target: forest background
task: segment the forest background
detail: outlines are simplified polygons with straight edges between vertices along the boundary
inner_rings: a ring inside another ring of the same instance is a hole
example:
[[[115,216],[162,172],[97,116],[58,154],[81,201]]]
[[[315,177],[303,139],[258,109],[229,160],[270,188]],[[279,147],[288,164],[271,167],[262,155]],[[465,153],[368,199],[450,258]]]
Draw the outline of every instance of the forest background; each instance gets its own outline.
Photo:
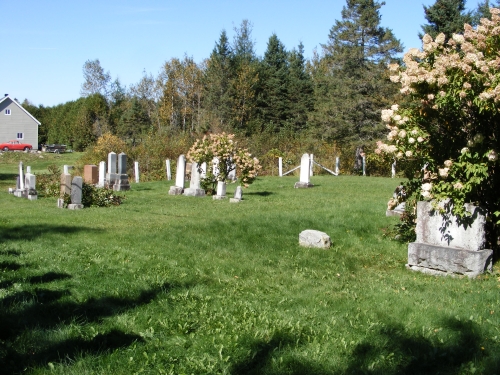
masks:
[[[26,99],[21,104],[42,123],[39,134],[39,143],[66,143],[75,151],[89,151],[86,162],[99,162],[94,159],[105,150],[124,151],[141,165],[144,180],[155,180],[164,177],[164,160],[176,158],[187,151],[195,139],[209,133],[233,132],[239,142],[261,160],[264,174],[274,174],[277,157],[282,157],[286,167],[296,164],[303,152],[313,153],[324,166],[332,168],[336,157],[341,157],[341,173],[354,173],[354,148],[363,146],[368,156],[368,173],[374,175],[388,175],[391,166],[371,152],[377,140],[385,138],[386,129],[381,120],[381,110],[403,100],[396,84],[390,82],[387,64],[401,62],[402,44],[390,29],[381,26],[380,9],[385,3],[372,0],[347,0],[339,20],[335,21],[321,50],[306,61],[302,43],[288,51],[275,33],[270,36],[263,56],[256,56],[252,34],[252,23],[245,19],[234,30],[233,41],[223,29],[210,55],[199,64],[187,55],[166,61],[158,75],[146,74],[135,84],[126,87],[102,67],[98,59],[86,61],[83,66],[83,82],[80,99],[51,107],[35,106]],[[489,6],[499,6],[499,2],[485,0],[473,11],[465,11],[465,0],[437,0],[433,6],[423,7],[428,24],[422,26],[422,34],[427,33],[434,37],[442,31],[448,36],[463,32],[464,22],[476,26],[482,17],[489,17]]]

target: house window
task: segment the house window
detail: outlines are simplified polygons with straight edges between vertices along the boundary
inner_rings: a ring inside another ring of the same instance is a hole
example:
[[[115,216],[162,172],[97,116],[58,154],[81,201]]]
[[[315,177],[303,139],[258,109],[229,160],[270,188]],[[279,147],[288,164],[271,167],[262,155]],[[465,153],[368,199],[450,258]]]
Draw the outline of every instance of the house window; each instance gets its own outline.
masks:
[[[22,133],[17,133],[17,139],[20,140],[24,139],[24,134]]]
[[[9,109],[5,109],[5,115],[11,115],[11,110]]]

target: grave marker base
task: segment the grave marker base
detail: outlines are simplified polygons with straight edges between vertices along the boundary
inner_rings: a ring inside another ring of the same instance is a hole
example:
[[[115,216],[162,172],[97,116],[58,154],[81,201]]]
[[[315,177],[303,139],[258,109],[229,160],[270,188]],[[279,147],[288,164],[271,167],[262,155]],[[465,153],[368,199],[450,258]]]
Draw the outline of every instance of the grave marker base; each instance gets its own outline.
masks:
[[[314,186],[312,183],[304,182],[300,182],[300,181],[295,183],[294,188],[310,188]]]
[[[176,186],[171,186],[168,193],[170,195],[182,195],[184,188]]]

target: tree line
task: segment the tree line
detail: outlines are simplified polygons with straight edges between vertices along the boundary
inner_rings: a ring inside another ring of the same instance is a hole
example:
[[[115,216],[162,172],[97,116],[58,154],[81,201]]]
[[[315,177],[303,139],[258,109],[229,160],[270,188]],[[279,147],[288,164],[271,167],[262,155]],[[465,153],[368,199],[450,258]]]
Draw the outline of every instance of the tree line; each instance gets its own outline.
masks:
[[[259,57],[255,53],[251,22],[245,19],[234,31],[234,38],[230,40],[226,31],[222,30],[209,57],[200,63],[195,62],[192,57],[172,58],[164,63],[156,77],[145,72],[138,83],[125,87],[102,67],[98,59],[86,61],[83,67],[83,82],[79,99],[52,107],[34,106],[26,99],[22,105],[40,121],[39,143],[67,143],[75,150],[84,150],[95,143],[102,134],[110,133],[118,136],[134,147],[148,134],[190,134],[195,135],[225,131],[248,137],[265,134],[271,138],[300,134],[324,142],[334,142],[341,145],[369,143],[384,136],[384,129],[380,117],[380,111],[398,100],[400,95],[397,86],[390,82],[387,66],[392,63],[399,62],[403,46],[390,29],[381,26],[380,9],[385,3],[374,0],[346,0],[340,19],[335,21],[325,42],[310,60],[306,60],[302,43],[288,51],[275,33],[270,36],[263,56]],[[489,16],[489,7],[499,5],[488,0],[482,1],[475,11],[466,11],[465,0],[437,0],[434,5],[422,7],[428,23],[422,26],[422,31],[433,36],[443,32],[450,38],[453,33],[462,32],[464,23],[477,25],[480,18]]]

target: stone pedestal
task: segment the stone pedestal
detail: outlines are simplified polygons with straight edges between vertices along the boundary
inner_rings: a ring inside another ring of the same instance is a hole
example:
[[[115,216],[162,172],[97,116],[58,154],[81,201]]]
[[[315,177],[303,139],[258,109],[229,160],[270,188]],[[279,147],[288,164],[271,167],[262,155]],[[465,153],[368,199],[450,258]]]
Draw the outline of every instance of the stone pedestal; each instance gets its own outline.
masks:
[[[471,213],[473,220],[465,225],[461,223],[453,215],[447,214],[444,218],[439,212],[433,211],[431,202],[417,202],[417,241],[408,245],[408,261],[407,268],[425,273],[442,275],[451,274],[458,274],[475,277],[484,272],[492,270],[492,263],[493,251],[484,248],[486,243],[484,226],[486,219],[481,209],[470,204],[465,205],[466,210]]]
[[[182,187],[175,186],[171,186],[168,193],[170,195],[182,195],[184,188]]]

